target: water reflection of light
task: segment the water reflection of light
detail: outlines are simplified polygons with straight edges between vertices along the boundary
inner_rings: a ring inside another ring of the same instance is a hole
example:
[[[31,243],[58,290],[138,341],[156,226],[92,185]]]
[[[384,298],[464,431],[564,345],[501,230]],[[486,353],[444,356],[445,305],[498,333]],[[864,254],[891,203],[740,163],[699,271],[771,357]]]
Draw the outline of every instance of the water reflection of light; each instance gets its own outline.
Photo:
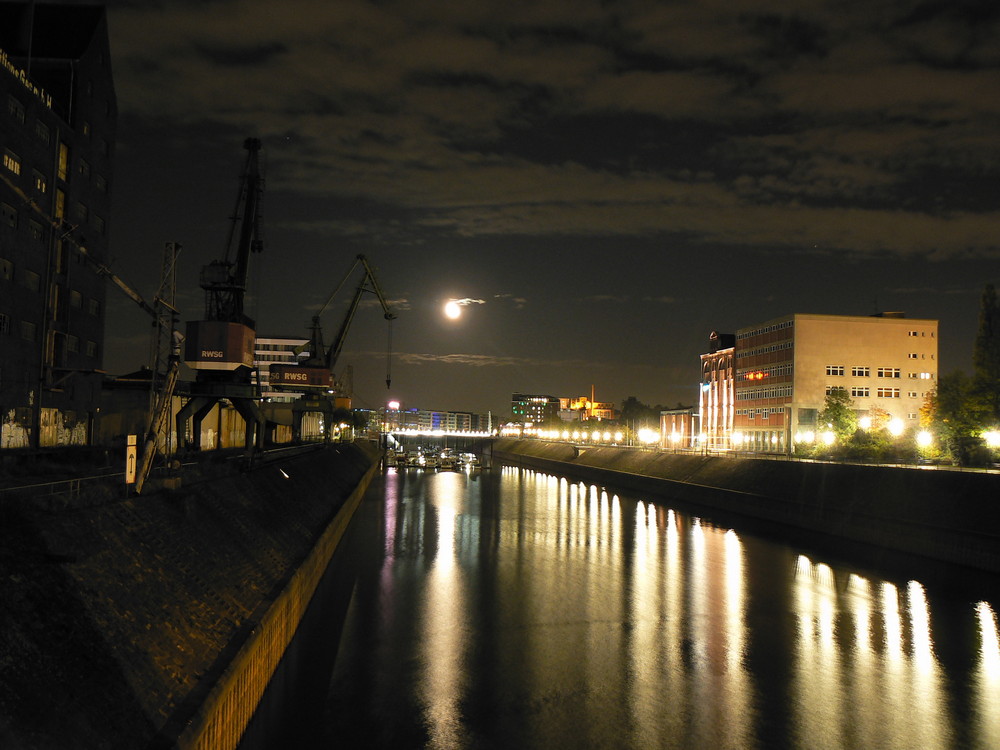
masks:
[[[997,617],[991,605],[981,600],[975,607],[980,637],[979,663],[976,677],[977,689],[976,722],[979,738],[979,746],[995,748],[1000,747],[1000,707],[996,698],[1000,690],[1000,640],[998,634]]]
[[[724,694],[726,698],[726,721],[729,727],[728,736],[732,738],[731,746],[741,748],[752,747],[754,705],[755,701],[753,683],[744,664],[744,656],[746,648],[746,583],[742,543],[734,530],[727,530],[724,536],[726,673],[728,677]]]
[[[794,730],[800,747],[842,747],[844,743],[844,713],[849,704],[844,700],[842,663],[836,637],[837,597],[834,574],[826,564],[813,564],[807,557],[799,555],[796,562],[794,580],[794,603],[798,628],[795,668],[793,686],[796,714]]]
[[[853,676],[849,691],[854,700],[848,702],[851,712],[850,721],[855,729],[854,733],[862,747],[884,747],[884,725],[879,708],[883,703],[879,699],[879,660],[873,645],[873,606],[871,585],[868,579],[853,573],[848,576],[845,603],[850,610],[854,638],[853,659],[845,659],[853,668]]]
[[[976,611],[981,641],[980,656],[984,675],[996,680],[1000,681],[1000,640],[998,640],[998,632],[996,616],[990,604],[982,600],[976,606]]]
[[[910,699],[913,703],[910,720],[913,729],[912,746],[928,749],[946,747],[948,734],[945,703],[937,660],[934,655],[928,602],[922,585],[915,581],[910,581],[907,586],[907,595],[912,657],[909,679],[910,685]]]
[[[901,661],[903,657],[902,644],[902,620],[900,614],[897,588],[891,583],[884,581],[881,585],[881,597],[884,632],[884,642],[886,654],[889,660],[896,662]]]
[[[912,580],[907,584],[909,612],[911,627],[912,650],[915,666],[923,672],[930,672],[934,666],[934,657],[928,605],[923,587],[917,582]]]
[[[658,568],[656,542],[657,531],[655,525],[648,522],[648,511],[653,510],[653,505],[640,502],[635,507],[634,540],[634,563],[631,567],[631,606],[628,616],[631,626],[626,633],[630,666],[626,684],[632,721],[637,729],[636,740],[641,747],[656,747],[661,744],[656,723],[644,720],[658,711],[658,696],[648,690],[648,686],[656,683],[659,660],[657,656],[662,648],[658,612],[661,606],[656,576]]]
[[[711,712],[706,709],[714,703],[716,685],[712,675],[711,650],[710,639],[717,634],[710,616],[711,609],[709,572],[710,568],[707,556],[706,532],[700,519],[694,518],[690,527],[690,557],[687,564],[689,607],[686,618],[685,665],[690,703],[687,709],[693,713],[690,742],[693,747],[704,745],[704,739],[697,733],[705,730],[705,725],[712,724]],[[716,665],[720,671],[723,665]]]
[[[684,562],[681,554],[679,520],[673,510],[667,510],[667,519],[663,590],[664,610],[668,615],[663,625],[662,636],[664,643],[661,669],[664,694],[670,696],[675,709],[665,715],[666,728],[680,734],[684,729],[684,722],[679,718],[689,715],[690,711],[684,657],[684,624],[687,618],[684,600]]]
[[[463,490],[459,474],[437,474],[435,478],[433,498],[437,519],[436,554],[428,577],[422,624],[423,632],[420,661],[422,670],[421,687],[426,722],[432,747],[446,748],[459,746],[462,735],[461,705],[465,687],[462,667],[466,645],[463,633],[467,630],[465,595],[457,563],[458,519]]]
[[[869,656],[872,648],[871,639],[872,615],[870,582],[865,578],[853,573],[849,576],[847,589],[851,597],[854,625],[855,649],[859,662]],[[864,664],[870,663],[865,659]]]
[[[386,473],[385,486],[385,510],[384,531],[385,561],[386,565],[390,565],[395,556],[396,532],[397,515],[399,508],[399,488],[400,478],[397,470],[393,468]]]

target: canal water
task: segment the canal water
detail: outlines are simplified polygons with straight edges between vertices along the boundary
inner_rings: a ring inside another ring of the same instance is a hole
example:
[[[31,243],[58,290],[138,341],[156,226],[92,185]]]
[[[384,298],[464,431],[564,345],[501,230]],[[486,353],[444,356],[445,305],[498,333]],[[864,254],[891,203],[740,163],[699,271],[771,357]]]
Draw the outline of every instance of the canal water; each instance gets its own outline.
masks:
[[[672,509],[669,504],[515,467],[470,473],[391,469],[368,492],[354,530],[366,543],[353,545],[358,573],[310,746],[373,748],[543,748],[880,749],[1000,748],[1000,652],[996,601],[981,600],[906,578],[887,580],[860,568],[833,563],[807,551]]]

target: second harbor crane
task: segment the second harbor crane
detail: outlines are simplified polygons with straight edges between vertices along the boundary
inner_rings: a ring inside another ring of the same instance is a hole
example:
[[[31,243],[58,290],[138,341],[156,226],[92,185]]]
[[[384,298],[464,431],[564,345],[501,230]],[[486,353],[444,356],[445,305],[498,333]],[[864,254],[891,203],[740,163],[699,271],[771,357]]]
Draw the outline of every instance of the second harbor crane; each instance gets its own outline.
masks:
[[[387,359],[386,387],[391,386],[391,324],[395,317],[378,283],[375,273],[366,256],[359,254],[343,279],[316,315],[312,319],[310,339],[307,345],[310,355],[296,364],[274,364],[269,367],[269,381],[272,388],[282,391],[297,392],[303,394],[293,405],[293,439],[301,438],[301,424],[303,415],[308,412],[318,412],[328,419],[339,405],[350,409],[351,388],[343,380],[337,381],[334,371],[356,313],[365,293],[375,294],[382,308],[383,316],[389,325],[389,351]],[[335,338],[329,347],[325,346],[322,333],[321,317],[333,300],[360,267],[364,272]],[[323,433],[329,436],[329,424]]]

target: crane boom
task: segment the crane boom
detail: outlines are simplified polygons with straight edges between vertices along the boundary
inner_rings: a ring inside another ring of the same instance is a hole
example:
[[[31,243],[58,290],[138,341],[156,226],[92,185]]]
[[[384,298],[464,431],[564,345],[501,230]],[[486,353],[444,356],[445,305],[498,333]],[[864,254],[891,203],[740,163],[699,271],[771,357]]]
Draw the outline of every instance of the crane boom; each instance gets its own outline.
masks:
[[[384,318],[391,323],[395,318],[378,282],[373,269],[364,255],[358,255],[348,272],[316,316],[312,320],[309,358],[297,365],[276,364],[269,367],[269,377],[271,385],[279,390],[324,392],[333,390],[333,370],[343,349],[350,328],[361,301],[366,292],[376,295],[382,307]],[[328,349],[323,344],[320,316],[359,266],[363,267],[364,275],[356,290],[336,336]],[[387,376],[387,388],[390,383]]]
[[[364,255],[358,255],[354,268],[360,263],[365,268],[365,275],[357,289],[346,316],[328,352],[326,359],[328,368],[332,372],[342,350],[351,324],[364,293],[369,292],[376,294],[383,309],[384,317],[389,322],[396,317],[391,311],[368,261]]]
[[[192,369],[203,371],[233,371],[243,367],[252,368],[255,322],[244,314],[244,301],[251,253],[262,251],[263,245],[260,231],[259,212],[263,183],[259,167],[260,139],[247,138],[244,143],[247,154],[224,258],[213,261],[201,269],[200,287],[206,292],[204,319],[188,322],[185,361]],[[239,230],[238,241],[234,244],[237,226]]]
[[[105,277],[111,281],[146,312],[155,318],[160,314],[158,310],[147,302],[138,292],[133,289],[116,274],[108,266],[91,255],[85,246],[78,244],[78,249],[81,255],[85,257],[98,275]],[[157,298],[158,303],[165,305],[168,304]]]

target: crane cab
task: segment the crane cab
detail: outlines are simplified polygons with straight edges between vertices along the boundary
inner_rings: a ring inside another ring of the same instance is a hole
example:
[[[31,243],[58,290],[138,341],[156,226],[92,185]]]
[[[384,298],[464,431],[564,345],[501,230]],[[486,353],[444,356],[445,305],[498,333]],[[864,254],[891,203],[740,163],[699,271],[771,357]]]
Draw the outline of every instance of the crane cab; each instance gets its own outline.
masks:
[[[187,321],[184,355],[184,362],[194,370],[205,370],[233,371],[242,366],[252,368],[254,363],[255,330],[244,323],[214,320]]]
[[[333,380],[332,375],[328,368],[321,366],[309,366],[298,364],[271,364],[268,369],[270,386],[275,389],[297,392],[329,392],[333,387]]]

